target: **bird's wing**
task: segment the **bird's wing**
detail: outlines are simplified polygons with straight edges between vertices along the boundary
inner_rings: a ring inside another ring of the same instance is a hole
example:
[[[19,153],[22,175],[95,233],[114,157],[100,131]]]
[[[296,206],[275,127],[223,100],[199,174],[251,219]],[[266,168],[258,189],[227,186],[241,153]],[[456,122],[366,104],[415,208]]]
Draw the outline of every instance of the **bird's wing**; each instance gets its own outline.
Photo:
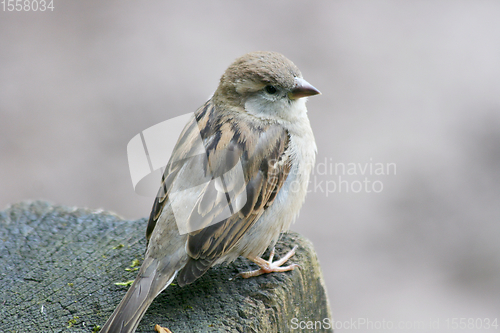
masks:
[[[189,156],[199,156],[200,144],[200,131],[195,117],[193,117],[190,122],[188,122],[181,133],[168,163],[162,176],[161,184],[159,189],[151,211],[146,232],[147,241],[149,241],[159,218],[168,202],[169,194],[171,192],[174,181],[178,179],[183,170],[187,169],[186,161],[192,164],[195,162],[192,158],[190,160]],[[210,102],[209,100],[198,112],[210,107]]]
[[[178,197],[180,201],[195,197],[194,203],[187,213],[186,226],[189,232],[186,249],[190,258],[178,277],[179,285],[189,284],[199,277],[218,259],[229,251],[272,203],[287,177],[291,166],[289,151],[289,134],[283,127],[276,123],[255,124],[249,119],[240,122],[233,113],[216,112],[216,108],[210,101],[196,113],[196,121],[187,125],[180,137],[162,180],[162,186],[153,207],[148,226],[147,234],[148,240],[167,201],[175,201],[174,197],[185,189],[198,187],[196,191],[189,191],[186,197]],[[201,135],[206,154],[185,158],[198,148],[192,147],[197,134]],[[203,176],[196,176],[192,180],[192,175],[201,172]],[[242,169],[242,174],[237,173]]]

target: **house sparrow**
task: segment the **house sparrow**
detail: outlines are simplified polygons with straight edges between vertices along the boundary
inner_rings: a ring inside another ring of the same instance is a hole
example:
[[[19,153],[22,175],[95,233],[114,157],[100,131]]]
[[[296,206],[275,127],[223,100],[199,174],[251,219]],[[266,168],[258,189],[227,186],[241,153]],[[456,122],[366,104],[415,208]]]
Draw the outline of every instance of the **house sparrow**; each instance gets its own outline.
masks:
[[[271,272],[281,272],[294,269],[297,265],[282,266],[294,253],[295,248],[278,261],[273,262],[274,248],[268,261],[260,257],[269,246],[274,247],[281,233],[287,231],[296,217],[305,198],[310,173],[315,161],[316,145],[307,115],[306,97],[321,93],[303,79],[300,70],[283,55],[273,52],[253,52],[238,58],[225,72],[215,93],[196,113],[192,121],[188,123],[181,134],[163,175],[160,190],[153,206],[146,232],[148,243],[144,261],[134,282],[100,332],[133,332],[154,298],[170,284],[176,276],[180,287],[192,283],[214,265],[231,262],[239,256],[243,256],[256,263],[261,269],[239,274],[245,278]],[[173,207],[189,207],[183,203],[190,200],[195,202],[194,208],[182,212],[188,224],[199,224],[182,235],[175,220],[176,212]],[[238,162],[242,165],[244,183],[240,185],[230,172]],[[195,141],[200,135],[206,153],[192,157],[196,148]],[[230,216],[225,218],[221,215],[228,202],[234,204]],[[224,181],[204,182],[203,177],[207,175]]]

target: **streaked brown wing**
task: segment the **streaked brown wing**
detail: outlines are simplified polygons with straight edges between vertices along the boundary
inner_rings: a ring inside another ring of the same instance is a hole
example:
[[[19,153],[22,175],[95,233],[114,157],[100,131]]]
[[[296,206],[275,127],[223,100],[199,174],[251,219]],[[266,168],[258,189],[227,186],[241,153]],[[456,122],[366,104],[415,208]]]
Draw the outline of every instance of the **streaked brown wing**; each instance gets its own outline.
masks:
[[[181,133],[168,163],[162,176],[162,181],[151,211],[146,232],[146,236],[148,243],[158,220],[164,208],[168,201],[168,196],[172,186],[172,184],[184,166],[183,162],[190,161],[185,157],[192,156],[197,149],[199,149],[196,144],[200,134],[200,131],[197,123],[194,118],[192,121],[187,124]],[[213,106],[209,100],[197,111],[197,115],[206,113],[208,109],[212,109]],[[178,161],[173,163],[172,161]]]
[[[219,258],[229,251],[272,203],[287,177],[290,167],[289,156],[287,152],[290,137],[281,125],[270,123],[265,125],[253,123],[251,118],[235,119],[246,115],[239,113],[217,112],[210,100],[196,112],[196,120],[186,125],[178,141],[162,178],[162,183],[151,213],[146,234],[148,241],[165,206],[169,200],[173,184],[189,182],[191,164],[195,164],[215,180],[223,176],[225,190],[221,191],[220,182],[207,182],[200,192],[198,200],[190,214],[189,221],[195,220],[206,227],[191,232],[188,237],[187,248],[190,259],[183,270],[179,274],[179,284],[183,285],[194,281],[200,276]],[[240,210],[214,224],[226,206],[233,204],[228,193],[232,189],[237,197],[242,191],[246,191],[246,202]],[[244,178],[244,187],[236,185],[231,177],[227,177],[227,173],[237,162],[241,162]],[[188,158],[197,148],[194,143],[200,133],[207,156],[198,161]]]
[[[232,131],[227,144],[219,143],[218,147],[238,145],[242,151],[241,160],[245,176],[246,202],[242,209],[223,221],[191,233],[188,238],[187,250],[190,257],[186,265],[177,277],[180,285],[191,283],[203,274],[215,261],[223,256],[237,243],[246,232],[272,203],[287,177],[291,166],[289,156],[286,152],[289,144],[289,135],[280,125],[271,125],[248,132],[256,137],[242,139],[237,128],[240,125],[236,122],[231,125]],[[200,205],[205,201],[210,201],[214,196],[209,197],[213,192],[207,190],[200,199]],[[206,211],[200,207],[198,210],[194,210],[193,214]],[[214,151],[208,149],[209,161]],[[212,207],[218,207],[216,202]],[[254,143],[249,147],[249,142]]]

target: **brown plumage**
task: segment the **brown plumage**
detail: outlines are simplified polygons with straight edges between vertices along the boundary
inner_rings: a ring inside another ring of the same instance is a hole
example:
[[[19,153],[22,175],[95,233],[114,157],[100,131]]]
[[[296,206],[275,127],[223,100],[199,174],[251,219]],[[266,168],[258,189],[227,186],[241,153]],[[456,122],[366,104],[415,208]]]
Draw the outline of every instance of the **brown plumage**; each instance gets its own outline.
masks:
[[[152,301],[177,275],[180,286],[192,283],[214,265],[231,261],[242,255],[258,263],[264,271],[255,273],[291,270],[294,266],[278,267],[259,258],[269,245],[273,246],[282,231],[286,231],[297,213],[304,199],[310,171],[314,162],[316,148],[306,113],[305,105],[299,98],[320,93],[303,79],[299,71],[293,63],[280,54],[272,52],[254,52],[237,59],[225,72],[213,97],[195,113],[193,121],[187,124],[179,138],[163,176],[161,185],[151,213],[146,233],[148,246],[144,261],[133,284],[100,332],[133,332]],[[178,228],[179,214],[187,216],[186,225],[191,228],[189,233],[181,235]],[[173,207],[185,207],[190,199],[195,205],[187,211],[174,211]],[[234,172],[240,164],[245,182],[240,182]],[[196,142],[201,135],[204,151],[200,154]],[[231,212],[230,217],[225,217],[227,213],[228,201]],[[294,182],[298,184],[298,190],[293,189]]]

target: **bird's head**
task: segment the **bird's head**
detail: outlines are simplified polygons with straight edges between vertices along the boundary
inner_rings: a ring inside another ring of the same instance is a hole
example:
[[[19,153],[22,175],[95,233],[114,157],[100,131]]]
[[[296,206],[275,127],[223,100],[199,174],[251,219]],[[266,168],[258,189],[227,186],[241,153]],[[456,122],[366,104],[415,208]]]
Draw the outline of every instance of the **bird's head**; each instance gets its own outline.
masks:
[[[302,78],[302,74],[295,64],[280,53],[259,51],[247,54],[237,59],[230,65],[221,78],[219,86],[213,97],[214,102],[220,106],[243,110],[260,118],[271,119],[275,118],[292,120],[306,111],[305,106],[306,97],[321,94],[318,90]]]

